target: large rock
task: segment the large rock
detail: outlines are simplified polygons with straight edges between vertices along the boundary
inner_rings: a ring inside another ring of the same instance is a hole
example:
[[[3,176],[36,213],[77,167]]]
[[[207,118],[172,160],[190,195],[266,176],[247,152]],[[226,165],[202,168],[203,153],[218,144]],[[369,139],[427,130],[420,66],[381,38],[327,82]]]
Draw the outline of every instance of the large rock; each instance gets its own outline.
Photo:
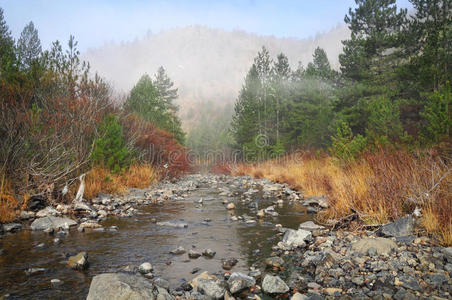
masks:
[[[93,208],[87,203],[83,201],[77,201],[73,202],[73,209],[77,211],[85,211],[89,212],[93,211]]]
[[[382,226],[379,232],[381,235],[389,237],[399,237],[412,235],[413,233],[414,226],[415,222],[414,218],[410,216],[406,216],[406,217],[401,218],[392,223]]]
[[[279,294],[286,293],[289,291],[289,287],[287,285],[280,277],[276,276],[269,275],[267,274],[264,279],[262,283],[262,288],[265,293],[270,294]]]
[[[41,210],[40,210],[36,213],[36,217],[42,217],[53,216],[57,216],[61,213],[54,208],[50,206],[47,206],[47,207]]]
[[[443,248],[442,251],[446,259],[449,263],[452,263],[452,247],[447,247],[449,248]]]
[[[234,294],[243,290],[251,287],[255,285],[256,283],[255,279],[242,273],[235,272],[231,274],[231,275],[227,282],[229,287],[230,292]]]
[[[362,254],[367,255],[369,251],[369,249],[373,248],[372,251],[374,250],[380,255],[385,254],[389,254],[392,250],[398,248],[395,242],[389,239],[379,237],[381,238],[364,238],[355,242],[351,246],[351,250]]]
[[[326,227],[319,225],[318,225],[311,221],[307,221],[299,225],[299,229],[307,230],[310,231],[323,229]]]
[[[67,262],[67,266],[73,269],[78,270],[83,270],[87,268],[88,268],[89,264],[88,260],[88,256],[86,252],[81,252],[77,254],[77,255],[69,257],[68,261]]]
[[[210,299],[221,299],[223,298],[226,291],[224,287],[219,280],[207,279],[199,279],[198,282],[197,288],[198,292],[202,293]]]
[[[144,263],[143,263],[139,266],[138,271],[142,274],[147,274],[151,272],[152,272],[153,268],[153,267],[150,262],[146,262]]]
[[[53,229],[57,230],[60,228],[66,229],[77,224],[74,220],[67,218],[48,216],[46,217],[40,218],[33,221],[31,225],[31,229],[34,230],[40,230]]]
[[[22,224],[18,223],[8,223],[3,225],[3,230],[6,232],[14,232],[18,231],[22,228]]]
[[[309,196],[311,197],[307,197],[303,200],[302,204],[306,206],[318,206],[322,208],[328,208],[328,201],[326,196]]]
[[[206,271],[204,272],[203,272],[190,281],[190,285],[192,286],[193,290],[197,291],[198,284],[199,280],[203,279],[207,279],[218,280],[214,275],[209,275],[207,271]]]
[[[150,281],[138,275],[127,274],[123,273],[107,273],[103,274],[97,275],[92,280],[87,298],[87,300],[105,300],[126,299],[131,300],[152,299],[156,299],[153,293],[154,286]]]
[[[293,247],[302,247],[306,246],[306,241],[308,241],[312,240],[312,235],[309,231],[301,229],[298,230],[288,229],[285,233],[282,241],[285,245]]]

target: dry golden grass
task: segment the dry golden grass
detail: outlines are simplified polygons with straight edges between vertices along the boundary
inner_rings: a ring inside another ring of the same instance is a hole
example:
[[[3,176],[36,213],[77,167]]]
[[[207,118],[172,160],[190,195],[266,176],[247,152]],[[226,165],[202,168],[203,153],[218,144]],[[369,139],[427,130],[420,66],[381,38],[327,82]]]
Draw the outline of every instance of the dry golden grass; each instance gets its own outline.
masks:
[[[423,208],[423,224],[427,231],[435,235],[444,245],[452,245],[452,199],[452,173],[446,162],[438,156],[426,151],[413,154],[403,151],[383,151],[373,154],[368,154],[354,162],[345,164],[328,155],[314,155],[310,153],[301,153],[273,161],[252,165],[239,165],[232,175],[242,175],[246,174],[260,178],[264,177],[277,182],[287,183],[293,187],[303,192],[305,196],[316,195],[328,195],[330,203],[330,208],[318,215],[320,221],[339,218],[350,214],[351,209],[359,213],[360,219],[369,224],[383,224],[413,211],[416,206]]]
[[[18,201],[13,195],[11,186],[3,174],[0,179],[0,222],[5,223],[14,220],[17,215]]]
[[[157,181],[159,178],[157,171],[150,165],[144,164],[146,165],[133,165],[123,173],[119,174],[111,174],[109,170],[102,168],[94,168],[87,173],[85,184],[85,193],[84,195],[86,199],[91,199],[101,192],[112,194],[122,194],[129,188],[143,188],[148,186]]]

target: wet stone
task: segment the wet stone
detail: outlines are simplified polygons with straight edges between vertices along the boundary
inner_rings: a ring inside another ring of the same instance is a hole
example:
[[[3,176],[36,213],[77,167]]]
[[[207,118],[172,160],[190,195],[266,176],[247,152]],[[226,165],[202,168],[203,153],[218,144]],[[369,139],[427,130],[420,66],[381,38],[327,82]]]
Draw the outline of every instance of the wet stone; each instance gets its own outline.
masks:
[[[191,259],[195,259],[199,258],[202,254],[193,250],[190,250],[188,253],[188,257]]]
[[[205,249],[204,251],[203,249],[202,255],[208,258],[213,258],[215,256],[216,252],[214,250],[210,249]]]
[[[170,251],[171,254],[177,255],[181,255],[187,252],[186,251],[182,246],[180,246],[178,247],[177,248]]]
[[[255,285],[256,283],[255,279],[242,273],[235,272],[233,273],[232,273],[227,282],[231,293],[234,294],[243,290],[251,287]]]
[[[148,262],[144,262],[146,263],[143,263],[139,266],[138,271],[142,274],[148,274],[148,273],[152,272],[153,268],[152,265]]]

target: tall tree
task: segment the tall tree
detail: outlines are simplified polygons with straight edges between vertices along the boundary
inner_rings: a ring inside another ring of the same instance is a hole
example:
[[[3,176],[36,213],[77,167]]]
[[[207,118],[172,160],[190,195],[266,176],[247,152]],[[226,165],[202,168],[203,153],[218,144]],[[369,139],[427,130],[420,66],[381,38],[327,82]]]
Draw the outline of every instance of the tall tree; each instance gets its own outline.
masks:
[[[35,62],[40,58],[42,51],[41,43],[39,38],[37,29],[34,26],[33,22],[31,22],[25,26],[23,30],[17,43],[17,55],[20,62],[22,68],[28,68]]]
[[[396,0],[355,0],[357,7],[354,9],[350,8],[347,16],[343,19],[351,31],[351,39],[343,42],[344,46],[344,53],[339,56],[342,72],[345,76],[355,80],[364,79],[368,79],[376,80],[375,76],[379,76],[386,72],[387,67],[395,65],[389,62],[395,59],[395,52],[391,50],[398,45],[399,34],[406,19],[407,9],[398,10],[396,4]]]
[[[259,132],[260,121],[258,113],[259,107],[259,92],[261,88],[261,83],[255,64],[253,64],[247,74],[244,85],[243,85],[236,102],[234,106],[234,113],[232,118],[231,129],[236,144],[236,148],[243,151],[245,157],[250,155],[254,156],[255,152],[258,150],[255,143],[255,139]]]
[[[165,69],[161,65],[154,77],[155,77],[153,82],[160,96],[168,107],[175,112],[177,111],[178,107],[173,103],[178,97],[178,89],[174,88],[174,84],[167,74]]]
[[[133,112],[152,122],[154,125],[160,128],[171,132],[179,143],[183,144],[185,139],[185,134],[182,129],[180,121],[172,107],[167,102],[160,94],[160,92],[149,75],[146,74],[141,77],[137,83],[132,89],[124,107],[128,111]]]
[[[277,57],[277,59],[274,64],[273,69],[273,76],[278,80],[288,80],[290,76],[292,73],[287,56],[283,53],[280,53]]]
[[[13,69],[15,65],[14,44],[14,40],[4,18],[4,13],[2,8],[0,8],[0,76],[4,76],[9,71]]]
[[[306,75],[308,76],[317,77],[321,79],[326,80],[331,79],[333,74],[333,70],[332,70],[327,56],[325,51],[321,48],[317,47],[314,52],[313,57],[313,62],[309,63],[307,68],[306,71]]]
[[[414,68],[410,70],[410,74],[418,75],[413,79],[419,83],[421,89],[428,90],[437,90],[447,82],[452,76],[452,0],[410,0],[414,8],[415,13],[410,20],[406,38],[406,52],[412,58],[411,61]]]

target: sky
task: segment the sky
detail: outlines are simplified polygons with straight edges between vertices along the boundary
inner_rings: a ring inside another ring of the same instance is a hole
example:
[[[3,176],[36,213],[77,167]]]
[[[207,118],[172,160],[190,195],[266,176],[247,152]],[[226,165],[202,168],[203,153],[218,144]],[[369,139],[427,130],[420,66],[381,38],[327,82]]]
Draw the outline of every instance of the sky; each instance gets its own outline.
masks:
[[[98,47],[110,42],[130,41],[141,38],[150,32],[155,33],[170,29],[192,25],[201,25],[228,30],[241,30],[262,35],[272,35],[278,37],[289,37],[301,39],[314,36],[318,33],[325,32],[343,22],[344,16],[350,7],[354,6],[354,0],[232,0],[176,0],[170,1],[130,0],[0,0],[0,7],[3,8],[6,21],[16,39],[20,36],[20,32],[29,21],[33,21],[38,30],[44,50],[48,48],[54,40],[67,41],[70,34],[75,36],[81,50]],[[399,7],[409,7],[409,0],[397,0]]]

